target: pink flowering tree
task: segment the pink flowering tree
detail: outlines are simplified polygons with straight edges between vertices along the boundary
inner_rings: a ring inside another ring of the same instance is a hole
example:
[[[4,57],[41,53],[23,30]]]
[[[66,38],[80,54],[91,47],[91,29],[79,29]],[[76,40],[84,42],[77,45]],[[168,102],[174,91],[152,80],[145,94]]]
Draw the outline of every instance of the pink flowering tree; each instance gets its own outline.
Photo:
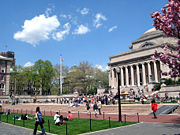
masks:
[[[153,25],[156,29],[164,32],[166,36],[171,37],[175,37],[179,39],[177,45],[178,43],[176,50],[177,50],[177,54],[172,51],[168,52],[168,47],[169,46],[165,45],[163,53],[158,53],[156,50],[153,57],[152,55],[152,59],[154,60],[158,58],[159,58],[162,63],[166,64],[170,68],[170,72],[165,72],[161,74],[165,75],[169,75],[172,77],[180,77],[180,0],[169,0],[169,3],[164,6],[161,10],[161,12],[157,11],[151,14],[151,17],[154,18],[154,23]]]

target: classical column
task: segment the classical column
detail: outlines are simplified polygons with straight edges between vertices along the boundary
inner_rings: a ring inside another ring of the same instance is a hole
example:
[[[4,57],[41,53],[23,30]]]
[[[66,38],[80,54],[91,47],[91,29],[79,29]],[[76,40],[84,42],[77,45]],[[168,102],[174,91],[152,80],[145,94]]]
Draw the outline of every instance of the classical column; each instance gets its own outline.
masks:
[[[149,84],[152,80],[152,77],[151,79],[152,74],[151,69],[150,62],[147,62],[148,66],[148,74]]]
[[[132,81],[131,85],[134,86],[134,72],[133,65],[129,66],[131,67],[131,81]]]
[[[121,73],[121,86],[124,86],[124,78],[123,67],[120,67]]]
[[[128,70],[128,66],[125,66],[126,74],[126,86],[129,86],[129,77]]]
[[[137,71],[137,85],[140,86],[140,78],[139,69],[139,65],[137,63],[136,67]]]
[[[111,84],[112,88],[114,88],[114,79],[115,81],[114,74],[114,67],[112,70],[112,78],[111,82],[112,86]]]
[[[109,74],[109,86],[112,86],[112,70],[110,70],[112,69],[108,70]]]
[[[143,85],[146,85],[146,79],[145,66],[143,62],[142,64],[142,69],[143,81]]]
[[[157,68],[156,61],[153,62],[154,66],[154,70],[155,82],[158,82],[158,75]]]

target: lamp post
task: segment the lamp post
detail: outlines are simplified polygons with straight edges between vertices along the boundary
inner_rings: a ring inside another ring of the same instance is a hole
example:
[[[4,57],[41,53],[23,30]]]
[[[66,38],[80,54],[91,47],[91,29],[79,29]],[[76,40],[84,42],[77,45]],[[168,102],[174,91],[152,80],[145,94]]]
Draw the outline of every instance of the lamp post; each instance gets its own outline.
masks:
[[[121,111],[121,105],[120,92],[120,85],[119,87],[120,83],[120,78],[119,80],[120,72],[120,68],[116,67],[117,76],[118,80],[118,85],[117,83],[118,89],[118,106],[119,116],[119,120],[117,121],[122,122]]]

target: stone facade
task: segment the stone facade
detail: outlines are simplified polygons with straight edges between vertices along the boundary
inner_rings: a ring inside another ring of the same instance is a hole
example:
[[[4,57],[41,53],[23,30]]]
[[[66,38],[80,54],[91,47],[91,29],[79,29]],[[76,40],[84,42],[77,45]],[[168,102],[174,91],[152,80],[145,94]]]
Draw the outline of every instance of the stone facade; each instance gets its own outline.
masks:
[[[15,63],[14,54],[13,52],[1,52],[0,55],[0,95],[9,95],[9,86],[10,74],[10,70]]]
[[[174,52],[177,45],[177,39],[175,38],[170,37],[166,37],[162,32],[158,31],[153,28],[144,33],[140,38],[135,41],[133,41],[129,51],[118,54],[110,57],[110,62],[108,63],[109,73],[109,86],[113,89],[117,90],[118,84],[118,77],[121,89],[125,90],[135,89],[133,90],[144,89],[147,91],[151,91],[151,84],[158,83],[160,82],[161,78],[164,78],[168,76],[163,76],[160,71],[162,70],[163,72],[169,70],[167,66],[162,63],[158,60],[153,60],[152,61],[151,56],[153,56],[155,50],[157,50],[160,54],[160,52],[164,52],[162,48],[166,45],[164,44],[168,45],[168,51],[172,50]],[[117,71],[121,71],[118,74]]]

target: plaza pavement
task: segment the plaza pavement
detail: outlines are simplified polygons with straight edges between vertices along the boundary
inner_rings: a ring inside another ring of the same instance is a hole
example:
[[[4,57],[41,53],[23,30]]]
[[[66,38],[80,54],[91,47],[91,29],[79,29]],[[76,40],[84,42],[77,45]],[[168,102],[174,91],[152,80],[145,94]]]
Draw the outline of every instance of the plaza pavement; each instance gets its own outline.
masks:
[[[81,134],[84,135],[180,135],[180,124],[176,124],[162,123],[138,123],[140,124],[129,125],[131,126],[120,127],[112,129],[102,130],[104,131],[99,131],[91,133]]]
[[[26,128],[13,125],[5,123],[0,122],[0,135],[33,135],[33,130],[31,129]],[[41,132],[39,131],[38,130],[37,135],[41,135]],[[47,133],[47,135],[52,135],[54,134]]]

